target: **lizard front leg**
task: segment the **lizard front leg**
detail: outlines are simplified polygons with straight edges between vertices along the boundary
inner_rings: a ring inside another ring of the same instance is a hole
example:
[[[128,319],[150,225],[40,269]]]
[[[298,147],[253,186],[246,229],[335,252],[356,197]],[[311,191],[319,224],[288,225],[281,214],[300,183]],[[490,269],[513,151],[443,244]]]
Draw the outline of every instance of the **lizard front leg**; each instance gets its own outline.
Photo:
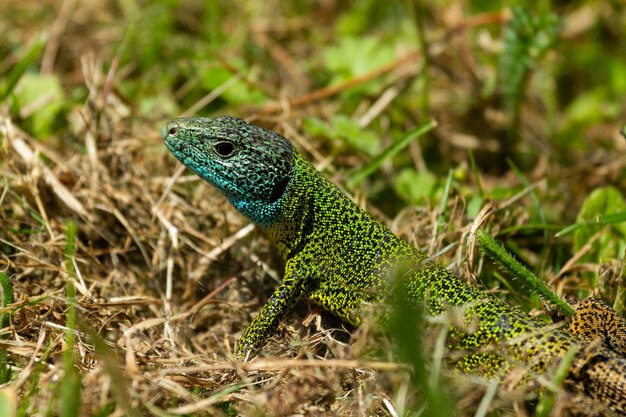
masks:
[[[237,345],[235,354],[237,359],[242,360],[246,358],[249,354],[263,346],[271,335],[275,333],[279,323],[293,308],[299,299],[305,295],[309,286],[309,281],[305,275],[301,274],[294,263],[288,263],[282,283],[277,287],[260,312],[246,329]]]
[[[364,290],[356,288],[349,288],[344,284],[338,283],[328,280],[324,280],[319,285],[308,297],[309,300],[317,304],[346,322],[353,326],[357,327],[361,324],[360,310],[364,302],[371,302],[380,301],[380,297],[376,294],[372,295]]]

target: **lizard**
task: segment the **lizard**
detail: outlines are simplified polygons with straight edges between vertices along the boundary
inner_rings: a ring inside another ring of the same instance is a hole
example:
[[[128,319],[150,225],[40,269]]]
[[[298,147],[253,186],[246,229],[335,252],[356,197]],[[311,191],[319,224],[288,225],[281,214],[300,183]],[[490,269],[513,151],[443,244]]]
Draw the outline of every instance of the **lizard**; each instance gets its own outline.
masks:
[[[291,142],[277,133],[231,116],[208,118],[199,117],[174,119],[163,125],[162,136],[166,147],[183,164],[220,191],[238,211],[260,227],[277,247],[286,264],[283,279],[261,310],[244,331],[235,350],[237,359],[246,359],[263,346],[300,299],[305,299],[321,306],[352,326],[360,326],[362,306],[367,303],[380,303],[392,297],[394,285],[399,285],[409,303],[426,306],[430,314],[438,315],[456,308],[462,316],[461,324],[451,324],[446,348],[461,355],[455,355],[454,367],[460,371],[488,378],[501,378],[521,363],[528,375],[550,375],[569,351],[575,351],[565,385],[569,391],[580,394],[618,415],[626,415],[626,321],[607,305],[595,299],[583,301],[569,327],[550,326],[461,279],[451,271],[431,260],[361,208],[317,170]],[[397,273],[406,264],[412,265],[403,273]]]

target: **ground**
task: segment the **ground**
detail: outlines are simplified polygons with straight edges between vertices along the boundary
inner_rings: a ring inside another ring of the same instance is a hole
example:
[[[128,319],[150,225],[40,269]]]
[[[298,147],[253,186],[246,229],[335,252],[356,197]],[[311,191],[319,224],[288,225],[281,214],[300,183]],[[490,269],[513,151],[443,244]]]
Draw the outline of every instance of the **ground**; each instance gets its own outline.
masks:
[[[393,230],[467,279],[534,315],[560,321],[563,317],[468,246],[472,228],[480,224],[572,304],[590,295],[599,296],[622,312],[624,283],[626,142],[620,133],[626,121],[626,8],[621,2],[503,2],[249,1],[151,1],[137,2],[25,1],[0,3],[0,227],[0,271],[4,277],[0,329],[0,409],[23,415],[406,415],[560,415],[569,398],[557,393],[555,407],[542,411],[533,392],[514,392],[450,371],[437,348],[446,324],[432,323],[422,337],[427,376],[413,378],[408,365],[399,361],[394,342],[373,320],[356,330],[303,302],[252,364],[240,364],[231,357],[237,339],[280,279],[283,264],[263,234],[235,212],[218,192],[181,166],[165,149],[159,133],[166,120],[183,115],[235,115],[276,130],[292,140],[320,170]],[[418,126],[431,122],[438,127],[391,153],[392,148]],[[448,404],[449,408],[423,410],[424,404]]]

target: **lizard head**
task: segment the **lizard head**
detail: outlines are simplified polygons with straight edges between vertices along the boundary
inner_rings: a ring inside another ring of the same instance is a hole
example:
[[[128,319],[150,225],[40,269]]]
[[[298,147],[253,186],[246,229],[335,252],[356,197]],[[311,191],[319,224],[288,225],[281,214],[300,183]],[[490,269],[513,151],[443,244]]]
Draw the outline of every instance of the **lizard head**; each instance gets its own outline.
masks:
[[[216,117],[212,118],[189,118],[175,119],[166,123],[162,131],[163,140],[173,155],[194,172],[221,191],[236,208],[254,222],[266,227],[279,219],[282,199],[289,185],[293,170],[294,147],[288,140],[274,132],[263,128],[254,126],[240,119],[232,117]]]

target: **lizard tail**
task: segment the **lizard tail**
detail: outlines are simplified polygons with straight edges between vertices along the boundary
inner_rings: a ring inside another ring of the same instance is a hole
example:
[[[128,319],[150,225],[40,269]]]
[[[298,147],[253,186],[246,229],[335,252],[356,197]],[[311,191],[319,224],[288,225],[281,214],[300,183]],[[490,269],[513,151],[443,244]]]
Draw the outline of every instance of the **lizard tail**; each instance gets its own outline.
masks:
[[[605,348],[600,348],[592,343],[581,351],[579,353],[581,360],[577,363],[578,365],[570,370],[570,376],[575,382],[579,389],[592,398],[618,413],[619,415],[626,416],[626,359]]]

